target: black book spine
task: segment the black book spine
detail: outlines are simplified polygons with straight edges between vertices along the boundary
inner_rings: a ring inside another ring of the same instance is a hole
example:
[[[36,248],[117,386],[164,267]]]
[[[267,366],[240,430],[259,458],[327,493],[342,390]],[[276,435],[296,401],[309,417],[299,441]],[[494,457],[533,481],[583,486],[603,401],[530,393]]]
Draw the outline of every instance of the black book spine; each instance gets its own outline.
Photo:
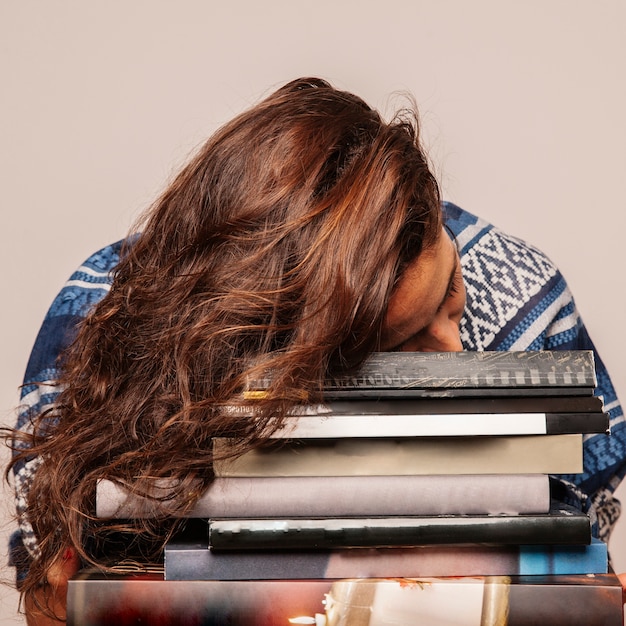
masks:
[[[209,545],[212,550],[281,550],[319,548],[380,547],[401,547],[440,544],[481,544],[485,545],[544,544],[589,544],[591,540],[591,527],[589,518],[583,513],[573,509],[567,508],[553,511],[548,515],[484,516],[442,516],[436,517],[325,519],[303,520],[299,519],[209,520]]]

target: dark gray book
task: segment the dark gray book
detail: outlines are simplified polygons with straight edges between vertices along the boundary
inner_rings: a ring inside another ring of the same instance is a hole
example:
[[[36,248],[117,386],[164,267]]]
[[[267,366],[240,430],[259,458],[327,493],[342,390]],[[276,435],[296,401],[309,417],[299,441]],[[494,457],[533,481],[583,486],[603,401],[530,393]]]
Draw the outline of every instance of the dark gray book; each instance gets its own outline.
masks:
[[[272,550],[365,547],[400,547],[439,544],[589,544],[591,540],[591,526],[589,517],[579,510],[562,503],[553,502],[549,514],[525,515],[506,515],[394,517],[301,519],[209,519],[203,531],[208,534],[208,546],[213,550]]]
[[[589,545],[468,545],[434,544],[413,547],[304,549],[297,550],[219,551],[209,549],[208,541],[172,541],[165,546],[165,577],[169,580],[219,580],[353,578],[407,578],[437,576],[545,575],[599,574],[608,572],[608,555],[606,543],[594,538]]]
[[[332,378],[325,383],[324,398],[363,397],[487,397],[506,395],[591,395],[597,383],[593,353],[589,351],[494,351],[490,352],[446,352],[434,353],[400,352],[373,353],[357,371],[349,375]],[[248,391],[255,393],[268,388],[272,374],[269,370],[265,377],[250,381]]]
[[[466,413],[535,413],[539,412],[556,414],[561,413],[573,413],[604,414],[604,407],[602,399],[596,396],[539,396],[518,396],[512,395],[508,397],[472,398],[392,398],[344,399],[330,400],[326,404],[338,413],[359,413],[378,412],[427,414]]]

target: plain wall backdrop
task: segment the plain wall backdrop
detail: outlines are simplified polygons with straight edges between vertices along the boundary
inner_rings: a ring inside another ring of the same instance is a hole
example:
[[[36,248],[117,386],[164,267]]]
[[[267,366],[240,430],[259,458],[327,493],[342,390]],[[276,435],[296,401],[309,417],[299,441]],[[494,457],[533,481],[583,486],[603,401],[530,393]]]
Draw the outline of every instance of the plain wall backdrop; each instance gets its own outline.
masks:
[[[622,186],[626,162],[626,37],[626,3],[621,0],[578,1],[574,0],[354,0],[228,0],[1,0],[0,5],[0,130],[2,331],[0,373],[1,422],[11,423],[26,360],[48,305],[74,268],[93,251],[122,237],[135,217],[149,204],[196,146],[221,124],[287,80],[306,75],[322,76],[386,112],[403,102],[394,93],[412,92],[421,110],[424,138],[446,198],[542,248],[560,267],[576,296],[577,305],[624,401],[626,397],[625,343],[622,333],[625,294]],[[626,571],[626,521],[621,521],[610,544],[617,570]],[[18,623],[15,592],[0,589],[1,623]],[[10,492],[5,487],[2,513],[4,536],[10,527]],[[9,580],[13,573],[6,563],[3,536],[0,571]]]

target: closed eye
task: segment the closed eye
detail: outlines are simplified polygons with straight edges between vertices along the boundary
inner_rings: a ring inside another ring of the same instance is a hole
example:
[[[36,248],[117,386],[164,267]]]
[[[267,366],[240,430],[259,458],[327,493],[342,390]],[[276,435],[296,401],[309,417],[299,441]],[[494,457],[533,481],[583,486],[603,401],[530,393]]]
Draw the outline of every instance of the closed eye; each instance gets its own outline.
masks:
[[[442,309],[448,300],[453,296],[457,294],[462,290],[463,286],[463,280],[462,275],[457,260],[457,265],[453,274],[451,277],[446,293],[437,310],[438,314]]]

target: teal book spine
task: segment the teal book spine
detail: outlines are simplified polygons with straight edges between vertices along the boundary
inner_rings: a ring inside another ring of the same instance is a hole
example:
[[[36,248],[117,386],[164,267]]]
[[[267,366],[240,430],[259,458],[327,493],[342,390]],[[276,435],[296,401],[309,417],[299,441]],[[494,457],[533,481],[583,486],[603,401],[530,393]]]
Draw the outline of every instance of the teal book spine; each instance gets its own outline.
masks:
[[[519,575],[567,574],[580,573],[604,573],[608,571],[608,560],[607,545],[599,539],[593,538],[590,545],[584,546],[519,546]]]

